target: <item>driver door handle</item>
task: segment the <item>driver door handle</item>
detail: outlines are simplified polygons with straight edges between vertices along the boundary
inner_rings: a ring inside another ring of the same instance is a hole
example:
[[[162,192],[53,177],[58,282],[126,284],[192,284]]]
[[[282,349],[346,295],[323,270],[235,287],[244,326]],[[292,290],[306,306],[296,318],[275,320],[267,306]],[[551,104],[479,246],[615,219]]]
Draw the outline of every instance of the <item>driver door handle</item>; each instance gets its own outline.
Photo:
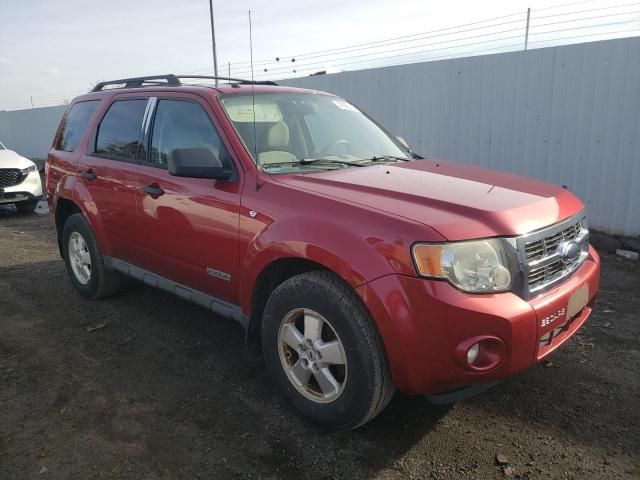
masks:
[[[96,180],[97,178],[96,174],[95,174],[91,168],[80,173],[80,175],[81,177],[90,181]]]
[[[149,195],[153,198],[157,198],[164,194],[165,192],[158,184],[154,182],[154,183],[147,185],[145,185],[142,189],[143,192]]]

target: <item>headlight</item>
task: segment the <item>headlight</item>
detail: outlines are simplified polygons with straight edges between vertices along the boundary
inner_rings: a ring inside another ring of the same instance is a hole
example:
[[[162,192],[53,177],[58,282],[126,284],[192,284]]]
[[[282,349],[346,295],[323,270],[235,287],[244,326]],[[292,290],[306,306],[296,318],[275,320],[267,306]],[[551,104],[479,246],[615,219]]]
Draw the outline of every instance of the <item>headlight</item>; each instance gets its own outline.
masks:
[[[498,292],[510,290],[512,283],[512,276],[508,266],[508,259],[501,239],[487,239],[464,242],[459,242],[440,244],[417,244],[413,246],[412,252],[418,274],[426,277],[446,279],[455,286],[464,291],[477,293],[484,292]]]
[[[27,174],[31,172],[36,171],[36,166],[34,165],[32,165],[26,168],[20,170],[23,174]]]

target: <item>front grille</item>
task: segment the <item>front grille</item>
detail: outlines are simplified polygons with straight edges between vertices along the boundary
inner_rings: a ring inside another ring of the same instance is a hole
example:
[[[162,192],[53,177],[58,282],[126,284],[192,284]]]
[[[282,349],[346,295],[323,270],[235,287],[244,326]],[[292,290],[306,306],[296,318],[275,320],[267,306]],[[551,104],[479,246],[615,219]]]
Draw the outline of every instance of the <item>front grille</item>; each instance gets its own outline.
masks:
[[[0,188],[8,187],[13,186],[19,184],[23,180],[23,176],[22,172],[18,169],[0,169]]]
[[[549,252],[554,251],[558,244],[563,240],[570,240],[575,238],[580,234],[581,226],[579,222],[545,238],[542,238],[538,240],[527,242],[525,245],[526,258],[528,261],[537,260],[545,256]]]
[[[584,261],[588,254],[588,232],[583,214],[578,215],[560,223],[525,236],[518,238],[518,247],[525,276],[525,290],[528,296],[540,293],[558,283],[570,275]],[[579,252],[575,258],[570,259],[564,258],[558,250],[560,242],[573,241],[579,246]]]

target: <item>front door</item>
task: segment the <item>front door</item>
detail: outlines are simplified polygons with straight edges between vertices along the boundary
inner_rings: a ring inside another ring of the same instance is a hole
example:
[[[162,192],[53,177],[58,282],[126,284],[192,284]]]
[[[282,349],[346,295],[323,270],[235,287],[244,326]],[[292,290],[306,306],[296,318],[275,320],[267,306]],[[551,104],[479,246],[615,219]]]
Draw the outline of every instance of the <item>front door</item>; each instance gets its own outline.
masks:
[[[117,96],[98,123],[87,152],[80,157],[78,164],[78,181],[82,182],[89,194],[86,203],[92,208],[99,218],[102,229],[98,238],[105,238],[108,242],[108,255],[120,258],[132,262],[136,262],[136,204],[138,188],[138,169],[143,138],[142,125],[148,99],[139,97],[131,98],[125,96]]]
[[[239,207],[242,182],[229,151],[212,120],[213,116],[210,107],[198,96],[176,95],[158,96],[147,137],[148,153],[139,170],[138,210],[146,261],[142,267],[175,281],[233,303],[238,303],[237,289],[239,260],[238,247]],[[234,175],[228,181],[170,176],[167,170],[168,157],[175,148],[208,147]]]

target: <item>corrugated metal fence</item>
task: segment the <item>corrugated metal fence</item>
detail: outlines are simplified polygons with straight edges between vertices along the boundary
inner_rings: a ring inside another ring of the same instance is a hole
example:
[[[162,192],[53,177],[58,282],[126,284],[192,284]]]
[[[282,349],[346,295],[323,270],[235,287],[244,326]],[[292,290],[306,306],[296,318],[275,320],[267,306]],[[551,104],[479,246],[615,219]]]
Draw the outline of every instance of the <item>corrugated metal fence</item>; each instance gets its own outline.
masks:
[[[404,137],[418,153],[432,157],[450,159],[517,173],[568,186],[586,202],[591,225],[606,232],[640,236],[640,38],[628,38],[543,49],[438,61],[287,80],[280,83],[328,91],[345,97],[371,114],[392,131]],[[45,157],[65,106],[0,113],[0,138],[6,145],[31,158]]]
[[[27,158],[38,159],[46,158],[49,149],[61,118],[66,109],[66,105],[31,109],[11,111],[0,111],[0,140],[6,147],[16,151]]]
[[[396,134],[404,137],[416,152],[431,157],[455,160],[520,174],[567,186],[586,202],[591,226],[604,231],[629,235],[640,235],[640,38],[629,38],[542,49],[438,61],[285,80],[282,84],[328,91],[346,98],[369,113]]]

